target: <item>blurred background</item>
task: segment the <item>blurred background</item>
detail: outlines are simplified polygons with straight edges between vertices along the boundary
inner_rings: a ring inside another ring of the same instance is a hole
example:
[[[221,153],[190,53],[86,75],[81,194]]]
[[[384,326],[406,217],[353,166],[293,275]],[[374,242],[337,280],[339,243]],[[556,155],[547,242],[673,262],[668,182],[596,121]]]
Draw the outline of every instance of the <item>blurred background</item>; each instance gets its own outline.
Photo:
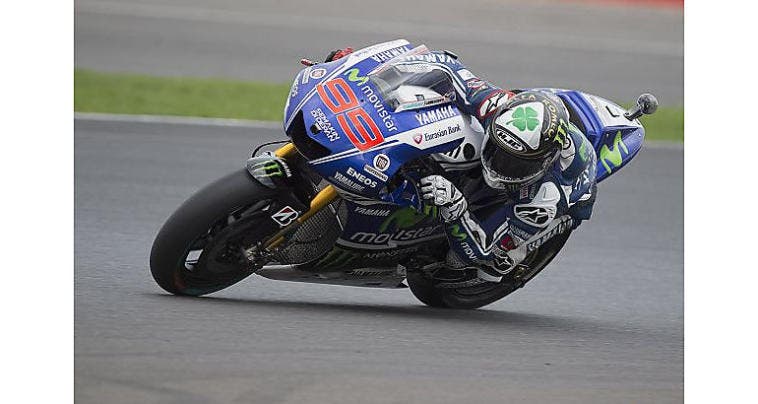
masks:
[[[679,114],[666,124],[662,137],[681,141],[681,107],[683,103],[683,23],[682,2],[675,0],[612,0],[578,1],[549,0],[519,1],[499,0],[383,1],[379,3],[346,1],[202,0],[133,0],[111,1],[84,0],[76,2],[75,62],[76,68],[113,73],[136,73],[155,76],[217,78],[279,84],[281,95],[301,66],[298,62],[302,56],[320,62],[330,50],[351,46],[355,49],[400,37],[436,49],[448,49],[458,54],[472,72],[504,88],[535,87],[539,86],[581,89],[625,104],[632,103],[639,93],[649,91],[657,95],[665,114],[673,111]],[[155,107],[171,115],[228,115],[232,117],[278,120],[281,109],[272,108],[276,115],[250,111],[246,113],[218,109],[185,111],[175,105]],[[89,97],[88,101],[79,96],[76,109],[98,111],[114,100]],[[136,101],[131,106],[115,105],[102,112],[151,112]],[[79,95],[89,94],[85,79],[93,79],[81,72],[78,82]],[[167,104],[175,97],[161,93]],[[272,97],[279,107],[283,97]],[[102,91],[106,86],[99,82],[95,87]],[[248,110],[260,110],[259,106],[251,105]]]
[[[84,0],[75,2],[75,397],[81,403],[200,403],[217,402],[294,403],[473,402],[674,403],[683,401],[683,2],[675,0],[537,0],[385,1],[377,2],[252,0]],[[282,138],[280,119],[286,94],[303,57],[319,61],[331,50],[351,45],[354,49],[397,38],[455,52],[473,73],[504,88],[546,86],[579,89],[628,105],[642,92],[655,93],[662,106],[657,114],[642,119],[647,131],[646,145],[633,162],[600,186],[592,220],[581,226],[552,264],[523,290],[478,311],[437,310],[422,306],[407,290],[377,290],[268,281],[254,276],[222,292],[198,300],[168,296],[151,280],[147,262],[152,240],[163,222],[178,205],[201,186],[242,166],[253,145]],[[269,122],[176,120],[165,115],[250,119]]]

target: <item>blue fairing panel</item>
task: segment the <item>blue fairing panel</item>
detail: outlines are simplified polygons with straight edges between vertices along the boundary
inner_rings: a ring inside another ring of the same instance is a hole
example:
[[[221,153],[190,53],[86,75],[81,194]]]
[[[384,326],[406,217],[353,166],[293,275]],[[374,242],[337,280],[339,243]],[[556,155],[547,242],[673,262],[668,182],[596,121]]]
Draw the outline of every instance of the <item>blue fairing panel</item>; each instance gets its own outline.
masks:
[[[361,49],[340,59],[327,63],[321,63],[304,68],[294,79],[284,110],[284,129],[286,133],[294,119],[295,115],[300,111],[304,104],[316,94],[316,85],[327,81],[357,65],[362,64],[363,69],[367,70],[399,54],[411,49],[410,43],[402,38],[394,41],[386,42]]]
[[[455,150],[466,138],[472,143],[481,142],[481,134],[476,132],[470,117],[462,115],[450,98],[404,110],[393,109],[383,97],[378,85],[370,78],[370,74],[377,66],[408,50],[407,41],[394,41],[375,48],[370,52],[360,51],[333,62],[315,65],[299,73],[293,86],[286,109],[285,128],[298,148],[308,159],[308,165],[340,190],[361,198],[402,204],[408,201],[415,205],[417,201],[414,178],[404,179],[408,183],[394,183],[388,188],[388,182],[404,164],[423,156]]]
[[[645,133],[644,129],[638,120],[628,121],[622,114],[626,111],[617,104],[599,97],[577,91],[567,91],[561,90],[556,92],[570,109],[573,122],[582,129],[594,148],[598,157],[597,170],[597,183],[619,170],[633,159],[642,147]]]

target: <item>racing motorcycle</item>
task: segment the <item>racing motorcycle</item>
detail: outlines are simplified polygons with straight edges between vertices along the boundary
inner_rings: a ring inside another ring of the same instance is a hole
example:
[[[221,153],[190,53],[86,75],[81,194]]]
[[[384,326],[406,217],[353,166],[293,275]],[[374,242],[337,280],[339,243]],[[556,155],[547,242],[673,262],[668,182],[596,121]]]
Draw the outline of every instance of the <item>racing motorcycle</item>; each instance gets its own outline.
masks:
[[[172,294],[198,296],[222,290],[253,274],[276,280],[382,288],[408,288],[421,302],[434,307],[475,308],[492,303],[522,287],[549,264],[570,236],[571,229],[544,242],[498,283],[479,280],[476,268],[451,268],[448,243],[435,208],[421,202],[417,181],[427,174],[464,175],[469,170],[480,170],[479,159],[484,130],[476,119],[460,112],[454,104],[455,86],[449,75],[423,61],[436,56],[422,45],[414,48],[404,39],[366,47],[336,61],[316,64],[303,59],[304,68],[294,79],[284,111],[284,130],[288,139],[271,153],[285,160],[291,170],[290,185],[273,189],[256,180],[246,166],[197,191],[167,219],[151,247],[150,266],[154,280]],[[655,111],[658,101],[647,93],[629,111],[606,99],[579,91],[543,88],[559,96],[569,110],[572,123],[588,136],[598,155],[597,178],[599,183],[628,163],[641,149],[645,132],[637,118]],[[504,200],[467,195],[472,212]],[[496,108],[498,103],[489,99],[480,108]],[[413,65],[395,63],[410,58],[420,62]],[[285,175],[274,168],[267,175]]]

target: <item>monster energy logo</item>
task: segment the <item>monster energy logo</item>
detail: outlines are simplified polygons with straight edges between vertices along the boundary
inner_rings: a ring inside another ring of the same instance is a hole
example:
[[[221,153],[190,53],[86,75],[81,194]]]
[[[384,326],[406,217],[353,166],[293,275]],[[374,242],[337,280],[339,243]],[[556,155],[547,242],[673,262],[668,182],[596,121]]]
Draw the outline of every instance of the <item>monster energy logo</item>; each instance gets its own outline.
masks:
[[[622,160],[621,150],[623,150],[627,155],[629,152],[622,139],[621,131],[618,131],[615,137],[612,150],[607,147],[607,145],[603,145],[600,151],[600,159],[607,172],[610,173],[613,168],[619,167],[622,163],[623,159]]]
[[[261,176],[270,177],[280,177],[284,176],[284,172],[281,170],[281,166],[275,161],[269,161],[263,166],[264,172]]]
[[[349,251],[336,247],[332,250],[315,265],[318,267],[340,267],[345,266],[360,257],[359,253],[353,251]]]
[[[396,211],[384,220],[379,229],[380,232],[384,232],[393,225],[397,229],[405,229],[410,228],[418,224],[428,217],[437,217],[439,207],[431,205],[424,205],[422,212],[418,212],[414,207],[407,207]]]
[[[368,77],[364,76],[359,76],[359,69],[355,68],[345,71],[344,75],[347,75],[349,81],[359,83],[357,84],[362,85],[366,83],[369,79]]]
[[[565,149],[568,145],[567,140],[567,134],[565,129],[566,125],[566,124],[565,120],[561,118],[555,135],[554,140],[561,144]]]
[[[321,269],[327,268],[332,269],[343,268],[353,264],[357,265],[356,261],[377,263],[375,261],[390,262],[398,258],[418,250],[418,246],[412,246],[404,248],[396,248],[389,250],[372,252],[353,250],[348,250],[335,246],[331,251],[318,262],[315,266]]]

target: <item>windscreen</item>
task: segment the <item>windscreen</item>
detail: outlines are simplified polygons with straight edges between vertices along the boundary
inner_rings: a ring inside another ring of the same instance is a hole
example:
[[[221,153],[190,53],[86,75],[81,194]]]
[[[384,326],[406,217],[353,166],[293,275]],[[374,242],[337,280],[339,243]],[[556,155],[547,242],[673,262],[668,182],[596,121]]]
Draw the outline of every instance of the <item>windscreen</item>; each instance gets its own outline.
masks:
[[[455,91],[448,73],[439,66],[424,61],[423,55],[429,54],[426,46],[422,45],[414,49],[382,64],[369,74],[369,78],[378,89],[380,94],[386,103],[397,112],[428,107],[434,105],[450,102],[455,99]]]

